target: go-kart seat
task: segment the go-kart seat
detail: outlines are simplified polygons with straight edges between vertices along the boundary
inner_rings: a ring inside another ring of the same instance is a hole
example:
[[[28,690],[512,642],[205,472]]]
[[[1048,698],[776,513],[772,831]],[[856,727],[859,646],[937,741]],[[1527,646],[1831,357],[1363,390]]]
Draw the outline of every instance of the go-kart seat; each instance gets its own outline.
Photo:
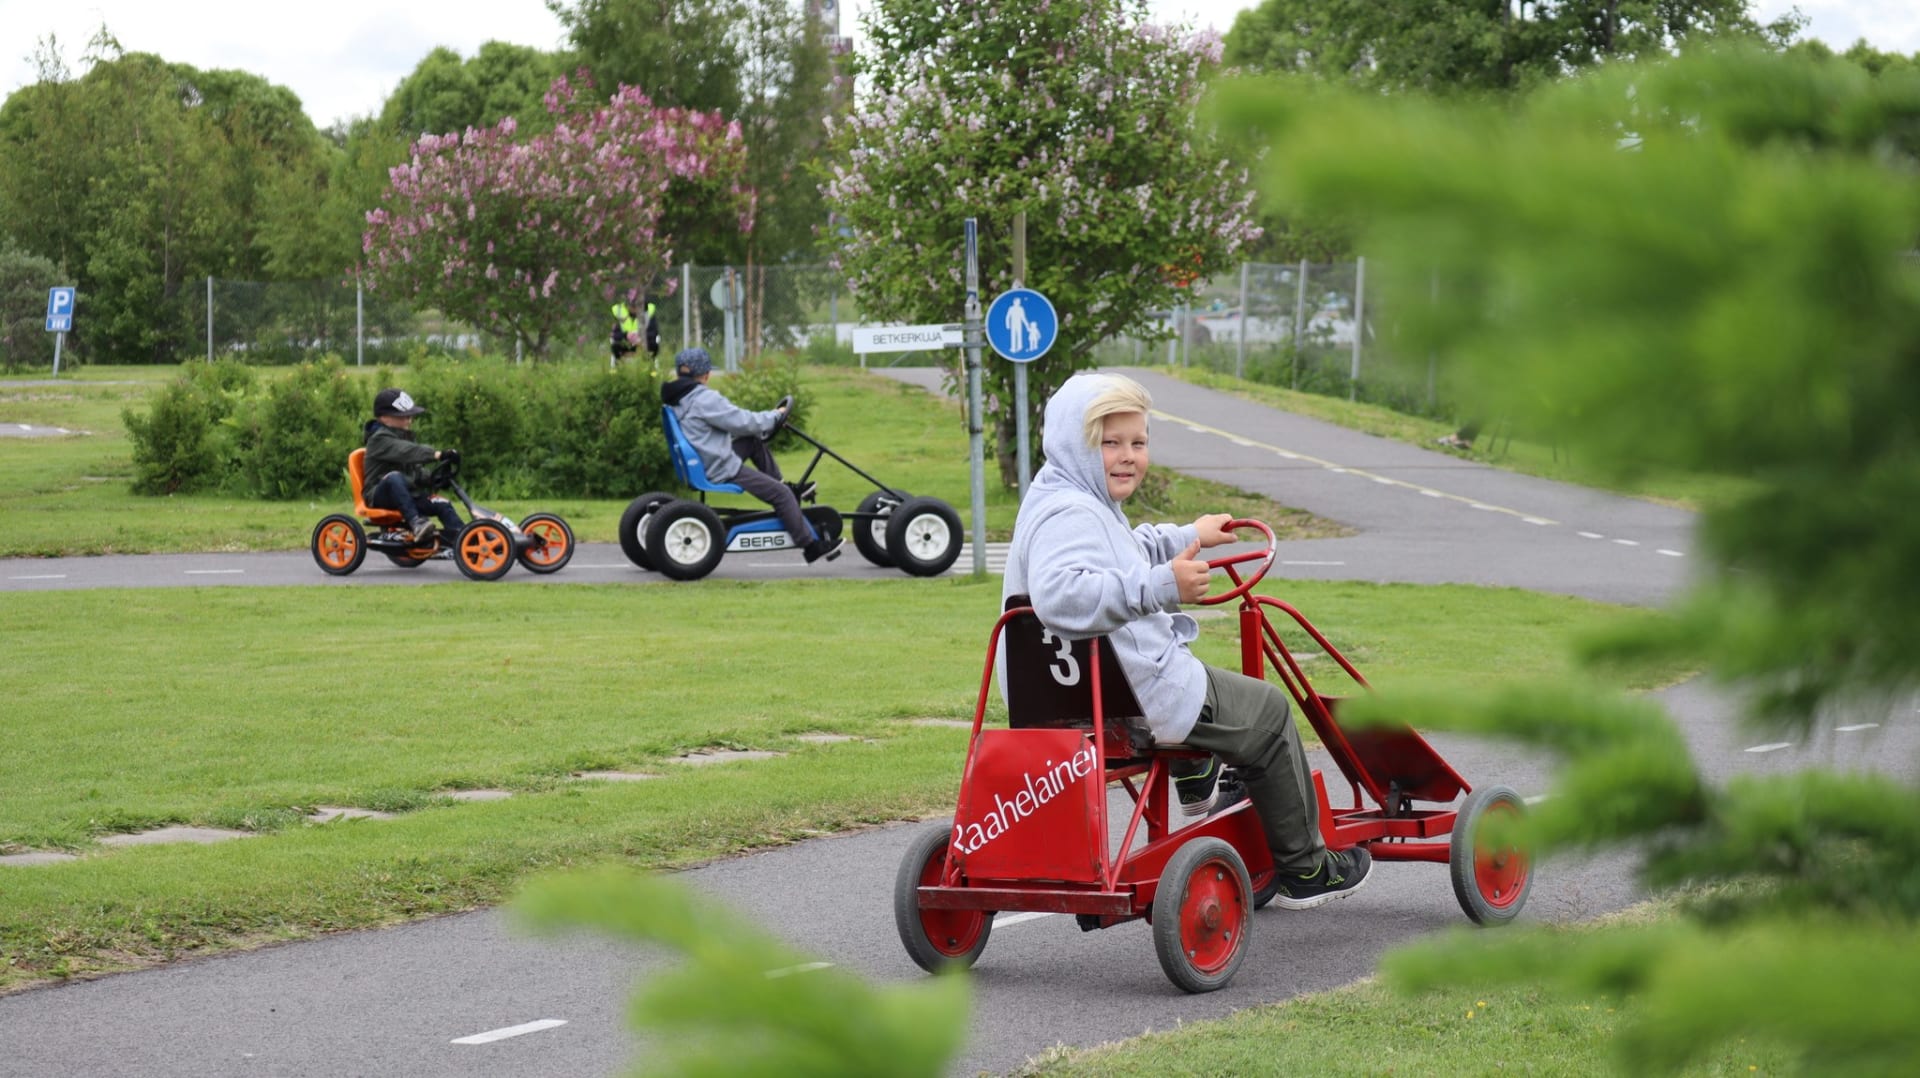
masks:
[[[1157,750],[1184,751],[1181,746],[1155,746],[1142,709],[1106,637],[1070,641],[1052,634],[1031,611],[1008,620],[1003,632],[1005,663],[1003,671],[1010,729],[1074,728],[1092,730],[1094,711],[1092,668],[1093,642],[1098,641],[1101,700],[1109,762],[1150,756]],[[1008,611],[1032,605],[1028,594],[1011,595],[1003,608]]]
[[[744,488],[735,483],[714,483],[707,478],[702,461],[684,432],[673,408],[663,407],[663,427],[675,473],[682,484],[697,491],[713,493],[744,494]]]
[[[371,507],[364,501],[365,448],[357,448],[349,454],[347,472],[356,514],[370,525],[385,527],[404,527],[405,523],[402,512],[392,509]]]

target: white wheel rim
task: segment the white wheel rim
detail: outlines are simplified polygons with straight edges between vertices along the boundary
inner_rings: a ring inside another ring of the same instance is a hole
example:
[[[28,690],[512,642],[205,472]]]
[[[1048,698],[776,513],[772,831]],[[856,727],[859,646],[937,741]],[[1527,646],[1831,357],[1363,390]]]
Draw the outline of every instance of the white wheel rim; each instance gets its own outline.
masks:
[[[694,564],[704,558],[710,549],[712,537],[708,529],[697,520],[685,519],[670,523],[664,535],[666,555],[679,564]]]
[[[903,536],[906,547],[911,554],[922,561],[934,561],[948,549],[952,541],[950,532],[945,522],[935,514],[928,513],[916,516],[907,522]]]

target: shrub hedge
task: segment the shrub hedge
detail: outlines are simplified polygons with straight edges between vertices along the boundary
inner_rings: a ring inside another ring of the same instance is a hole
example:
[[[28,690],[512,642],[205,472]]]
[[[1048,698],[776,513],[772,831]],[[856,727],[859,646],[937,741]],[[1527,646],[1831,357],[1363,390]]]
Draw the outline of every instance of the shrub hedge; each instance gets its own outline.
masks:
[[[511,365],[497,360],[428,359],[403,368],[351,369],[332,357],[265,375],[232,360],[189,364],[153,397],[145,413],[128,408],[122,415],[133,444],[134,492],[153,495],[206,491],[271,500],[341,495],[347,455],[362,444],[374,394],[388,385],[404,389],[429,411],[413,428],[420,442],[462,451],[463,484],[480,496],[506,500],[539,496],[620,498],[675,485],[660,423],[660,375],[643,363],[611,370],[588,364]],[[764,410],[791,393],[796,423],[803,426],[810,402],[796,357],[776,354],[752,361],[738,374],[716,376],[716,385],[741,407]]]

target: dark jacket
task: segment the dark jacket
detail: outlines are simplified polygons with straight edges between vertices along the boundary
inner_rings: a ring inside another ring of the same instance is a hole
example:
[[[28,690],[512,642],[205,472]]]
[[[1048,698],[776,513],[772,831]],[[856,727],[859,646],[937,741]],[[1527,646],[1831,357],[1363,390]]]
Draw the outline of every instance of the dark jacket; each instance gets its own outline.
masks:
[[[401,471],[406,477],[409,488],[417,495],[427,492],[427,465],[433,461],[437,450],[415,441],[411,432],[388,426],[373,418],[364,427],[366,452],[364,467],[363,499],[369,499],[376,484],[389,472]]]

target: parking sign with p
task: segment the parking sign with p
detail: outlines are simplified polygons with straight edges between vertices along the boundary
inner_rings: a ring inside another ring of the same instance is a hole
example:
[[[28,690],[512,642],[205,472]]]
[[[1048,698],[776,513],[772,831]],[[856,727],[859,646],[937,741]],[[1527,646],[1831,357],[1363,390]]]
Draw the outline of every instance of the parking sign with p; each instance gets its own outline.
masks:
[[[47,332],[70,332],[75,301],[75,287],[52,287],[49,293],[46,326]]]

